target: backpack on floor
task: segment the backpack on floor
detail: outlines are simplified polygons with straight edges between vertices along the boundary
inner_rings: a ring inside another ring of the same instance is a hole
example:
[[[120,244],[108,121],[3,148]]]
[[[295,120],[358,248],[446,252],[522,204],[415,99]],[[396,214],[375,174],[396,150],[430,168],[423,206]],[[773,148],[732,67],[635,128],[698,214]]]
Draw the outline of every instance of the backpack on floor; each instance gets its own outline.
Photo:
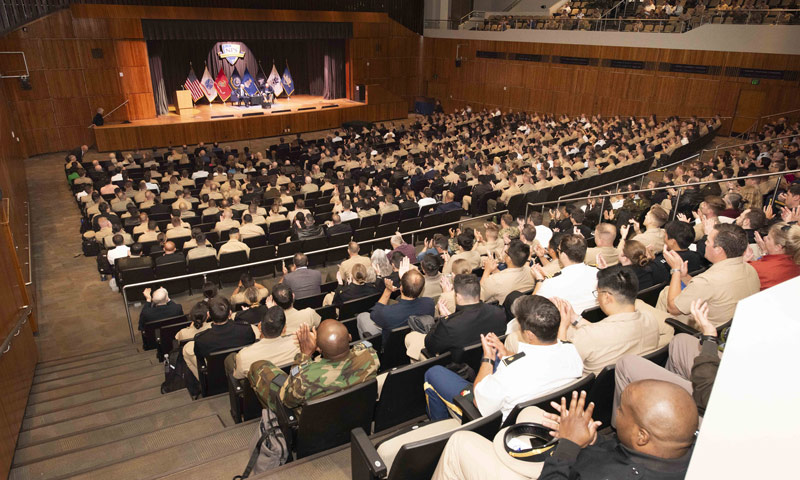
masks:
[[[100,252],[100,246],[97,241],[93,238],[84,238],[82,242],[82,248],[84,256],[88,257],[93,256],[97,256]]]
[[[263,409],[259,427],[250,443],[251,456],[243,473],[234,477],[234,480],[246,479],[252,474],[258,474],[279,467],[287,462],[289,454],[286,440],[278,422],[276,415],[269,409]]]
[[[199,383],[187,365],[183,357],[182,348],[176,348],[165,357],[164,365],[165,369],[165,379],[161,386],[161,393],[164,394],[179,390],[186,388],[193,397],[200,394]]]

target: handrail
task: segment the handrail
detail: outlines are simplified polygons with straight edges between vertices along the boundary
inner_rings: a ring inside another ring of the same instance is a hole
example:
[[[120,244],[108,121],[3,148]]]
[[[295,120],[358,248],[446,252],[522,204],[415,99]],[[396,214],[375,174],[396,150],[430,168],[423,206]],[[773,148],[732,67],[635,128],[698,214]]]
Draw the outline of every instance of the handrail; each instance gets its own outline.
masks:
[[[613,6],[599,17],[600,19],[604,18],[610,13],[615,10],[622,4],[626,2],[628,0],[621,0]]]
[[[5,354],[11,349],[11,345],[13,338],[17,337],[20,333],[24,324],[29,318],[32,312],[32,308],[28,305],[25,305],[19,308],[18,317],[14,327],[10,330],[8,335],[0,346],[0,357]]]
[[[32,272],[32,254],[31,233],[31,229],[30,204],[26,200],[25,204],[27,209],[27,216],[26,214],[27,222],[27,240],[28,244],[27,248],[28,252],[28,259],[27,263],[28,269],[28,280],[25,284],[26,287],[32,285],[33,281]]]
[[[800,109],[796,109],[792,110],[768,115],[761,116],[760,119],[769,118],[771,117],[783,115],[791,113],[800,112]]]
[[[199,276],[206,276],[209,274],[218,273],[240,269],[244,267],[249,267],[280,262],[293,258],[294,254],[245,264],[226,267],[221,267],[214,269],[155,280],[123,285],[120,289],[123,299],[130,334],[131,342],[135,344],[135,337],[126,290],[130,288],[147,286],[151,286],[156,283],[164,283],[172,281],[187,279]],[[465,219],[402,233],[401,235],[412,235],[412,246],[414,243],[414,235],[419,233],[481,219],[504,214],[509,210],[500,210],[495,212]],[[309,252],[303,252],[307,255],[322,253],[347,247],[343,244],[342,246],[328,247],[322,249]],[[365,240],[357,243],[364,244],[378,242],[391,239],[394,235]]]
[[[657,171],[666,169],[702,155],[708,152],[715,152],[722,149],[728,149],[748,145],[753,145],[771,142],[778,140],[797,137],[799,135],[787,135],[789,136],[777,137],[770,139],[725,146],[720,146],[710,149],[703,149],[698,153],[686,158],[670,164],[654,168],[645,172],[631,176],[621,180],[612,182],[564,195],[559,197],[559,199],[572,200],[573,196],[590,191],[602,189],[611,185],[619,184],[641,176],[644,176]]]
[[[606,198],[618,195],[627,195],[645,192],[649,192],[673,189],[682,189],[686,187],[728,182],[756,178],[776,176],[778,175],[782,176],[794,173],[800,173],[800,169],[785,171],[750,175],[746,176],[721,179],[717,179],[658,187],[620,192],[602,194],[566,199],[570,201],[586,200],[591,199]],[[529,207],[545,206],[544,205],[557,203],[561,200],[547,201],[526,204]]]

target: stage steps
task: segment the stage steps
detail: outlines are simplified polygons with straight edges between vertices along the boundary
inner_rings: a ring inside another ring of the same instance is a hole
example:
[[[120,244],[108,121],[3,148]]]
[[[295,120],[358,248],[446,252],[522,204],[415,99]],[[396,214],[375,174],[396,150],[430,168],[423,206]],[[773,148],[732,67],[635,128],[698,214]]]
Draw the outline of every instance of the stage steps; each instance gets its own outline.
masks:
[[[9,477],[13,480],[33,479],[58,480],[66,478],[95,479],[118,478],[128,480],[219,478],[231,478],[244,470],[250,455],[249,442],[257,430],[258,419],[235,425],[230,416],[228,394],[223,394],[193,401],[185,389],[161,395],[160,385],[164,378],[164,367],[157,362],[152,351],[143,351],[132,344],[116,347],[45,362],[38,364]],[[257,478],[295,479],[304,478],[349,479],[349,447],[343,447],[333,452],[291,463]]]

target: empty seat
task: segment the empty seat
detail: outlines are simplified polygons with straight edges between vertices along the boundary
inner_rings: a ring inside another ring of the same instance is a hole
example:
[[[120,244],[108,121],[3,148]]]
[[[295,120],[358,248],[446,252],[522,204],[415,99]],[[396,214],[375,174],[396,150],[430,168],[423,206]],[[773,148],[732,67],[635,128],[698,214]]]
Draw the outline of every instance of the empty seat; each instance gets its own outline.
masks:
[[[164,321],[160,326],[155,329],[155,337],[157,358],[161,363],[164,359],[164,356],[169,354],[174,347],[176,334],[182,329],[191,325],[191,322],[185,319],[185,317],[178,317],[176,322],[167,324]]]
[[[235,251],[220,255],[219,262],[219,267],[222,268],[237,266],[242,266],[242,268],[228,270],[220,273],[220,282],[223,284],[231,284],[238,283],[242,273],[246,272],[247,270],[248,257],[246,251]]]
[[[162,326],[186,321],[186,315],[179,315],[145,323],[141,332],[143,350],[151,350],[157,348],[157,340],[156,330]]]
[[[161,280],[172,277],[184,275],[187,273],[186,268],[186,264],[182,262],[175,262],[155,266],[155,274],[157,279]],[[189,283],[188,279],[179,279],[181,280],[164,281],[160,282],[160,285],[167,289],[170,295],[173,295],[185,292],[189,289]]]
[[[380,370],[385,371],[401,365],[407,364],[410,360],[407,354],[404,340],[406,335],[412,331],[408,325],[392,329],[383,341],[383,347],[380,356]]]
[[[381,294],[376,294],[370,296],[345,302],[339,307],[339,312],[338,319],[346,319],[354,317],[360,313],[369,311],[381,297]]]
[[[213,352],[207,357],[197,357],[200,388],[203,396],[206,397],[218,394],[227,391],[227,378],[224,367],[224,359],[231,353],[236,353],[244,347],[235,347],[233,348]]]
[[[209,271],[218,268],[218,263],[216,257],[212,255],[209,256],[196,258],[187,261],[187,273],[196,273]],[[219,283],[219,273],[214,273],[203,276],[198,275],[190,278],[189,281],[191,290],[192,289],[200,290],[204,282],[204,279],[215,283]]]

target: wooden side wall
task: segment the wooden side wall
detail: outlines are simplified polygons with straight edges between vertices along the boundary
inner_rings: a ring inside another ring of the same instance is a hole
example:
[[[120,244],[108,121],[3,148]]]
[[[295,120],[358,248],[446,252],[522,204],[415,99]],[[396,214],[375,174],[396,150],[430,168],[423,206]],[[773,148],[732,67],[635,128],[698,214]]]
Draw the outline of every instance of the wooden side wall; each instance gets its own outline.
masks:
[[[742,131],[752,124],[754,114],[765,115],[800,108],[800,85],[799,81],[760,80],[759,85],[751,85],[751,79],[724,76],[725,67],[738,67],[780,70],[800,70],[800,56],[657,49],[424,38],[424,78],[426,95],[441,98],[446,111],[469,104],[479,108],[486,107],[573,114],[577,113],[615,115],[715,115],[737,117],[737,131]],[[683,74],[650,70],[633,70],[601,67],[476,58],[476,50],[554,56],[585,57],[603,59],[610,59],[720,66],[722,71],[716,75]],[[750,91],[764,92],[756,95],[755,104],[737,113],[740,94]],[[466,58],[460,68],[455,67],[456,47],[458,43],[459,55]],[[728,120],[725,126],[730,129],[733,120]]]

